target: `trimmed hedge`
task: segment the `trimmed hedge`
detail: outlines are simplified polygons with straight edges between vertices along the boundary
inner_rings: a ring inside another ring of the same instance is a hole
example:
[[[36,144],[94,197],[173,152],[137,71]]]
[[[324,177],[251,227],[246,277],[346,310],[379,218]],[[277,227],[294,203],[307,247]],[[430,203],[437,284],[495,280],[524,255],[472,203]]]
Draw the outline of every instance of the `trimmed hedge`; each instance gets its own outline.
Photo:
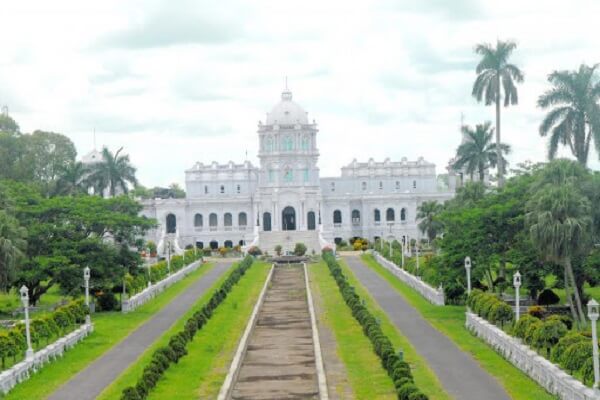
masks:
[[[74,330],[80,324],[85,323],[85,316],[90,312],[82,299],[78,299],[70,302],[63,306],[58,307],[52,314],[30,320],[30,334],[32,343],[34,347],[39,348],[42,343],[48,344],[51,340],[65,335]],[[23,358],[27,347],[26,340],[25,323],[18,323],[14,328],[7,330],[0,331],[0,357],[2,370],[6,368],[6,358],[12,357],[14,363]]]
[[[332,276],[335,280],[345,302],[351,310],[352,314],[362,327],[364,333],[371,342],[375,353],[379,356],[382,366],[386,371],[394,384],[399,400],[427,400],[427,396],[422,393],[416,386],[414,382],[409,364],[401,359],[396,352],[391,341],[382,331],[379,322],[367,308],[362,300],[356,293],[354,287],[349,284],[347,278],[331,252],[324,252],[322,256],[327,265]]]
[[[207,303],[202,308],[197,311],[185,322],[183,330],[173,335],[170,339],[168,345],[158,349],[153,353],[150,361],[145,367],[135,386],[128,387],[123,390],[121,400],[144,400],[159,381],[164,373],[173,363],[177,363],[179,359],[187,354],[187,345],[193,338],[197,331],[201,329],[211,317],[214,311],[225,299],[234,286],[252,265],[254,260],[252,256],[247,256],[229,275],[227,278],[213,294]]]

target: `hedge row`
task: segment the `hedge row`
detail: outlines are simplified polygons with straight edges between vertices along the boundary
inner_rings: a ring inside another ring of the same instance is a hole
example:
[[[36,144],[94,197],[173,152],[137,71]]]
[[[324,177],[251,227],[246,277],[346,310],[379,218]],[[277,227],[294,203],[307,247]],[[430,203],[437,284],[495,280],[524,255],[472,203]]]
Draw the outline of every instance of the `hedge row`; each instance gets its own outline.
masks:
[[[540,307],[531,307],[528,314],[524,315],[508,329],[509,333],[519,338],[526,344],[538,351],[541,355],[560,365],[564,369],[579,378],[586,384],[591,385],[593,381],[593,350],[591,338],[585,334],[571,330],[573,322],[569,316],[563,315],[552,315],[544,319],[538,318],[544,314],[539,311]],[[512,308],[492,294],[475,289],[471,293],[467,301],[468,306],[481,317],[493,323],[512,321]],[[511,317],[506,316],[509,312]]]
[[[42,343],[48,344],[52,339],[61,337],[73,330],[80,324],[85,322],[85,317],[89,311],[83,300],[79,299],[58,308],[51,314],[40,318],[35,318],[30,321],[30,333],[32,344],[35,348],[39,348]],[[16,326],[8,330],[0,331],[0,356],[2,369],[6,369],[6,358],[12,357],[14,363],[23,358],[27,348],[25,324],[19,322]]]
[[[350,285],[340,266],[331,252],[324,252],[323,258],[327,264],[331,274],[335,280],[342,295],[346,303],[350,308],[354,317],[361,325],[365,334],[371,342],[375,353],[379,356],[382,365],[394,383],[399,400],[426,400],[429,398],[419,390],[415,384],[413,378],[409,364],[401,359],[399,355],[395,352],[393,345],[389,339],[382,331],[379,322],[366,307],[364,303],[356,293],[354,287]]]
[[[202,328],[211,317],[214,311],[225,299],[234,286],[251,266],[254,260],[251,256],[247,256],[229,275],[225,281],[204,306],[193,314],[186,322],[182,331],[178,332],[170,338],[168,345],[157,349],[153,354],[151,360],[144,369],[142,375],[138,380],[135,386],[128,387],[123,390],[121,400],[141,400],[146,399],[149,393],[156,385],[159,380],[172,363],[177,363],[180,358],[187,354],[187,343],[192,340],[198,330]]]

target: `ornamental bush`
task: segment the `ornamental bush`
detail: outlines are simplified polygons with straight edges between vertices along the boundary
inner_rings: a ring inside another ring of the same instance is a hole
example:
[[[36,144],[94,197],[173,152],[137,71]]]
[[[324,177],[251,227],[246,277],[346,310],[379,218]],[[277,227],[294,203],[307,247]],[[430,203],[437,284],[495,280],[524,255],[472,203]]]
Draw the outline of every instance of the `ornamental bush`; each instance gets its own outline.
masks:
[[[424,394],[421,392],[415,392],[410,394],[408,399],[411,400],[428,400],[428,397]]]
[[[545,350],[545,356],[549,358],[552,347],[556,345],[562,337],[564,337],[568,331],[565,325],[560,320],[554,319],[550,319],[543,322],[541,326],[535,331],[533,338],[533,343],[535,347]]]
[[[582,342],[586,342],[590,339],[578,332],[571,331],[561,338],[551,351],[550,360],[555,363],[560,363],[563,355],[570,346],[576,343]]]
[[[297,256],[304,256],[307,250],[307,248],[305,244],[300,242],[295,244],[294,253]]]
[[[561,366],[572,374],[574,371],[578,371],[583,365],[587,359],[592,357],[592,345],[589,339],[588,340],[575,343],[568,347],[562,356],[561,355],[560,364]]]
[[[532,306],[528,308],[528,314],[537,318],[542,319],[544,316],[544,310],[542,307],[538,306]]]
[[[516,323],[513,330],[514,335],[521,339],[525,339],[526,332],[530,325],[540,320],[537,318],[530,315],[522,315]]]
[[[560,298],[555,292],[550,289],[544,289],[539,295],[537,301],[538,305],[545,306],[558,304],[560,302]]]
[[[397,390],[398,398],[400,400],[409,400],[410,398],[409,396],[414,393],[418,393],[420,391],[414,383],[406,383]]]
[[[491,307],[490,314],[490,320],[494,323],[499,323],[503,327],[505,323],[512,321],[513,317],[513,308],[506,303],[502,301],[498,301]]]
[[[540,319],[536,321],[532,322],[527,328],[525,332],[524,341],[529,345],[534,345],[534,339],[536,336],[538,330],[542,327],[543,323]]]
[[[567,315],[561,314],[555,314],[546,318],[546,321],[555,320],[559,321],[564,324],[567,329],[567,330],[571,330],[573,326],[573,321],[571,317]]]

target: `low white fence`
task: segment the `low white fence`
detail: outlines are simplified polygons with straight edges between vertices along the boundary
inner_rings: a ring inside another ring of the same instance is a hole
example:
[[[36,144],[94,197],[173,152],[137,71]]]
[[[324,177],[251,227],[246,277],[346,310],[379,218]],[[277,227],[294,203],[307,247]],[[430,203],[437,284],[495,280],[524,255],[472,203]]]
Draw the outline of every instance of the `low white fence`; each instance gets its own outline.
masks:
[[[571,376],[554,364],[524,344],[517,338],[512,337],[496,326],[471,312],[466,312],[466,326],[469,330],[489,344],[496,351],[539,384],[550,393],[557,396],[563,400],[600,400],[600,392],[596,392]]]
[[[156,296],[170,286],[182,279],[189,274],[197,269],[203,263],[202,258],[186,266],[158,282],[146,288],[139,293],[123,301],[122,308],[122,312],[126,313],[134,310]]]
[[[402,281],[414,289],[432,304],[441,306],[445,305],[445,299],[443,289],[441,286],[437,289],[432,287],[426,283],[419,277],[413,275],[397,266],[392,262],[388,260],[375,251],[372,251],[373,254],[378,263],[391,272]]]
[[[28,379],[30,375],[40,369],[45,365],[58,357],[62,357],[65,351],[75,346],[80,341],[84,339],[87,335],[93,331],[93,323],[81,325],[79,328],[54,342],[42,349],[34,353],[33,358],[24,360],[16,364],[11,368],[0,373],[0,391],[5,394],[9,392],[17,384]]]

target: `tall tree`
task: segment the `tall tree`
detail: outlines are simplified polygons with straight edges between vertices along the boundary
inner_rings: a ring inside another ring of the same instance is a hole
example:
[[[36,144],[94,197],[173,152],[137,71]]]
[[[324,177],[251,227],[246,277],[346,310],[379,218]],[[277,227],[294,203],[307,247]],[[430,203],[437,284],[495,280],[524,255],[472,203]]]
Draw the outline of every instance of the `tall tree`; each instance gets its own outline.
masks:
[[[553,160],[560,144],[568,147],[581,165],[586,166],[591,142],[593,138],[596,148],[600,151],[600,83],[595,75],[597,65],[589,66],[582,64],[577,71],[555,71],[547,77],[553,87],[540,96],[538,100],[538,106],[544,109],[552,108],[541,123],[539,130],[541,136],[545,137],[549,135],[548,158]]]
[[[21,227],[16,219],[8,214],[5,210],[0,210],[0,290],[6,292],[15,278],[18,265],[23,256],[23,252],[26,246],[26,240],[25,242],[26,233],[25,229]]]
[[[565,289],[573,317],[580,324],[585,325],[585,317],[579,292],[573,270],[573,262],[576,257],[586,256],[590,249],[592,229],[591,206],[589,199],[580,191],[581,179],[586,173],[583,168],[568,160],[556,160],[542,171],[539,183],[537,184],[527,205],[528,212],[526,218],[532,242],[547,259],[564,266]]]
[[[424,201],[418,208],[417,219],[420,219],[418,226],[422,233],[426,233],[430,242],[434,240],[443,227],[442,223],[437,218],[439,214],[443,209],[443,205],[434,200],[432,201]]]
[[[87,193],[87,190],[90,185],[87,178],[89,174],[89,170],[86,165],[78,161],[76,161],[66,166],[60,171],[60,175],[56,183],[54,194],[57,195],[74,195]]]
[[[90,181],[93,185],[98,194],[102,194],[107,188],[111,197],[115,195],[120,188],[123,193],[128,193],[128,183],[136,186],[137,182],[135,175],[136,169],[132,166],[128,155],[121,155],[122,147],[114,154],[105,147],[102,151],[102,161],[96,164],[91,167],[92,171],[89,177]]]
[[[473,180],[473,175],[476,170],[479,174],[480,183],[484,181],[485,171],[489,166],[493,167],[498,164],[498,156],[499,154],[504,165],[506,165],[506,161],[502,155],[510,153],[510,147],[506,144],[500,144],[500,151],[497,150],[498,145],[493,142],[493,135],[494,131],[491,127],[491,122],[488,121],[483,124],[476,125],[475,130],[466,125],[462,127],[462,131],[465,136],[466,141],[460,145],[457,151],[457,158],[453,165],[457,169],[466,168],[467,173],[471,174],[471,180]]]
[[[509,58],[516,47],[516,43],[512,41],[502,41],[498,40],[495,47],[490,44],[478,44],[475,48],[475,53],[482,57],[476,68],[477,77],[473,85],[472,94],[479,102],[484,101],[486,105],[490,105],[494,103],[496,107],[496,143],[497,159],[501,160],[501,111],[500,104],[503,97],[505,106],[518,104],[518,95],[515,83],[522,83],[524,78],[521,71],[516,65],[509,63]],[[501,188],[504,182],[504,177],[505,165],[499,163],[498,168],[498,184]]]

